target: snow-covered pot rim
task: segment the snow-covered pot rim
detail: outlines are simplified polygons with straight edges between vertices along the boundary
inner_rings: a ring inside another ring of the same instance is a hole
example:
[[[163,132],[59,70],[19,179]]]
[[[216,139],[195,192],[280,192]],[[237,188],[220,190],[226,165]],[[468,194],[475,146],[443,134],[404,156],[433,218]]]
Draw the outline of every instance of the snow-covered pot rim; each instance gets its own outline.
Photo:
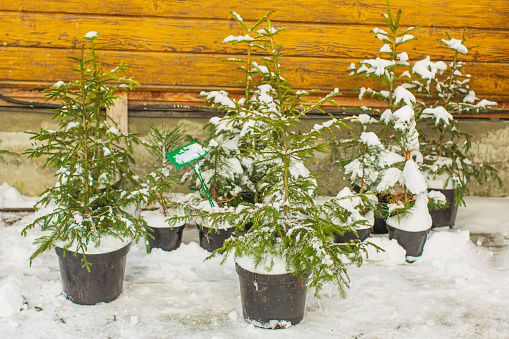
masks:
[[[101,238],[101,246],[96,247],[94,243],[90,243],[87,247],[87,251],[85,253],[81,252],[76,252],[76,244],[74,244],[65,250],[67,255],[74,255],[75,253],[79,255],[86,255],[88,262],[88,258],[105,254],[110,254],[126,248],[128,252],[132,242],[132,238],[125,239],[121,239],[114,237],[110,235],[106,235]],[[56,253],[63,252],[64,245],[60,243],[55,244],[55,250],[58,252]]]
[[[243,267],[236,262],[235,261],[236,271],[240,276],[243,276],[246,280],[255,281],[258,283],[263,284],[268,284],[270,285],[273,280],[276,280],[278,284],[281,283],[282,278],[291,282],[298,280],[300,279],[290,272],[279,274],[270,274],[266,273],[254,272]],[[305,274],[305,280],[311,275],[311,271]]]
[[[176,213],[172,214],[172,213],[166,217],[162,214],[161,210],[147,210],[141,212],[141,216],[147,223],[149,227],[154,228],[167,228],[184,226],[186,223],[185,221],[181,221],[175,224],[170,226],[166,221],[168,219],[172,217],[177,215]]]
[[[411,230],[399,227],[397,226],[399,225],[394,225],[388,224],[390,223],[386,221],[387,225],[393,228],[397,229],[411,233],[417,233],[426,231],[431,230],[431,227],[415,230]]]
[[[433,174],[428,172],[429,173],[425,173],[426,181],[429,190],[430,189],[436,190],[449,189],[454,189],[452,182],[452,180],[448,173],[437,174]],[[447,182],[447,186],[445,186],[446,181]]]
[[[363,216],[363,220],[367,220],[367,224],[358,224],[351,227],[355,230],[357,229],[361,230],[365,229],[369,229],[373,227],[375,222],[374,211],[370,210]],[[343,222],[337,218],[331,218],[331,221],[333,224],[343,226],[348,224]]]
[[[261,263],[256,268],[253,259],[246,255],[241,257],[235,257],[235,263],[240,267],[245,270],[256,274],[271,275],[283,275],[292,273],[286,269],[286,262],[284,258],[277,256],[272,257],[271,259],[275,261],[271,271],[266,270],[264,264],[269,258],[265,258],[265,261]]]
[[[214,230],[225,230],[230,229],[235,227],[230,225],[228,222],[211,224],[210,220],[206,218],[205,219],[199,218],[200,219],[199,221],[197,217],[196,223],[198,227],[203,227]]]
[[[413,206],[407,211],[403,214],[401,214],[390,217],[387,218],[386,223],[389,226],[402,230],[409,232],[419,232],[427,230],[432,227],[432,219],[428,209],[428,201],[427,194],[420,194],[415,196],[415,202]]]

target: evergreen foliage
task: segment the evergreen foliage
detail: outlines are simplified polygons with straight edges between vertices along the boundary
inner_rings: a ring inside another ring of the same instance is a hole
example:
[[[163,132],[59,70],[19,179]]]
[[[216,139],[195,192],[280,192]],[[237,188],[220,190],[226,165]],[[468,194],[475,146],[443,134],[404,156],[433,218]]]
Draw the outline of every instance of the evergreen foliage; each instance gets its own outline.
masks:
[[[6,150],[0,150],[0,160],[1,162],[5,162],[5,157],[4,159],[3,155],[18,156],[20,154]],[[1,143],[1,139],[0,141]]]
[[[105,113],[104,109],[113,105],[116,90],[132,89],[136,83],[132,78],[125,78],[127,65],[123,63],[111,71],[104,71],[100,62],[95,41],[98,34],[91,32],[84,37],[80,56],[71,58],[78,64],[71,69],[78,75],[78,80],[67,83],[60,81],[46,91],[48,100],[61,100],[64,107],[53,110],[59,123],[58,130],[46,130],[42,129],[38,132],[26,132],[31,135],[32,147],[24,152],[31,158],[45,157],[45,166],[55,167],[57,183],[44,191],[36,207],[54,203],[57,207],[48,214],[40,217],[23,229],[22,234],[26,236],[28,230],[40,226],[46,233],[34,241],[39,246],[31,257],[31,261],[39,254],[57,245],[67,249],[73,245],[76,253],[84,253],[91,244],[100,245],[102,236],[109,235],[122,239],[137,239],[144,234],[144,222],[127,211],[127,207],[133,204],[139,204],[143,196],[136,188],[139,183],[129,167],[134,162],[131,155],[133,142],[139,142],[135,136],[125,131],[121,132],[116,124]],[[84,265],[88,270],[90,265],[84,257]]]
[[[158,203],[162,209],[162,213],[166,218],[168,215],[168,210],[171,204],[170,195],[173,183],[177,180],[177,175],[171,171],[173,166],[165,154],[181,147],[183,143],[185,131],[182,123],[172,129],[164,125],[159,129],[152,122],[149,126],[149,132],[144,143],[145,147],[155,160],[156,164],[151,172],[147,176],[147,183],[144,185],[147,189],[147,205]]]
[[[330,139],[329,144],[331,151],[331,159],[335,165],[337,165],[344,169],[344,173],[349,179],[353,188],[358,188],[361,192],[368,191],[374,192],[376,187],[380,180],[380,175],[382,171],[386,166],[387,156],[386,151],[376,134],[369,131],[371,126],[378,124],[377,120],[366,114],[360,114],[351,119],[351,125],[358,126],[358,130],[351,131],[351,138],[338,140]]]
[[[224,61],[239,64],[238,69],[245,73],[245,79],[235,83],[244,85],[244,97],[236,101],[230,99],[229,93],[222,91],[201,92],[201,95],[214,106],[218,106],[225,113],[225,118],[213,117],[209,122],[210,137],[206,142],[211,152],[203,159],[202,172],[214,200],[220,205],[236,206],[243,201],[253,202],[260,202],[260,197],[256,196],[257,189],[261,182],[263,174],[267,172],[269,165],[255,153],[248,154],[240,150],[247,148],[256,149],[262,149],[264,146],[260,140],[248,136],[251,126],[247,124],[241,125],[240,121],[228,117],[236,113],[238,106],[242,106],[245,110],[255,109],[259,98],[255,94],[259,86],[268,80],[267,67],[259,64],[253,59],[252,52],[266,47],[261,46],[266,38],[260,35],[251,38],[249,34],[259,28],[273,11],[272,10],[249,28],[243,20],[237,20],[246,35],[237,37],[231,36],[224,39],[222,44],[240,45],[246,48],[247,54],[246,59],[239,59],[231,58]],[[194,172],[190,171],[188,175],[196,182],[196,187],[200,187]],[[236,13],[232,12],[235,18],[240,18]]]
[[[348,283],[347,266],[353,263],[361,264],[366,243],[344,244],[334,244],[333,233],[341,234],[366,221],[349,218],[355,212],[345,207],[344,201],[350,200],[352,196],[336,197],[322,203],[316,202],[317,175],[310,173],[305,167],[306,162],[314,161],[315,154],[327,152],[327,144],[321,140],[323,133],[345,126],[342,120],[332,119],[317,125],[308,133],[300,133],[301,120],[311,109],[318,109],[332,97],[339,94],[337,90],[307,106],[303,105],[307,92],[294,90],[283,76],[285,69],[280,65],[281,45],[276,43],[276,38],[283,29],[273,27],[267,15],[243,36],[226,38],[226,42],[250,41],[252,47],[256,47],[257,53],[268,55],[255,60],[249,59],[239,62],[246,75],[246,86],[250,86],[255,75],[261,77],[260,84],[246,91],[246,100],[238,101],[230,97],[219,102],[229,113],[220,121],[227,126],[234,126],[245,133],[244,146],[240,149],[242,156],[251,159],[267,169],[258,184],[256,194],[258,203],[243,202],[235,207],[217,207],[202,215],[210,220],[212,225],[231,224],[241,231],[248,221],[253,223],[252,228],[243,235],[227,240],[222,248],[213,253],[233,253],[237,257],[247,256],[253,259],[256,265],[271,269],[274,257],[281,257],[285,259],[288,271],[300,277],[311,271],[309,287],[315,287],[317,294],[325,282],[334,282],[343,296]],[[360,194],[360,205],[370,205],[370,199]],[[246,30],[245,24],[237,13],[233,13],[236,20]],[[333,220],[342,220],[344,224],[334,223]]]
[[[432,127],[433,134],[427,134],[420,130],[427,175],[432,179],[444,177],[442,188],[453,187],[457,204],[464,204],[463,196],[468,192],[468,183],[470,179],[474,179],[480,184],[490,179],[497,180],[501,188],[502,182],[493,166],[481,164],[476,164],[469,160],[467,155],[471,145],[471,135],[459,131],[459,124],[452,114],[475,113],[496,105],[495,102],[477,98],[475,92],[470,89],[469,84],[474,80],[471,75],[462,73],[463,62],[459,60],[460,54],[467,55],[472,48],[464,45],[466,41],[466,28],[460,40],[451,38],[447,33],[448,40],[443,39],[439,40],[446,48],[454,53],[452,62],[448,65],[443,62],[431,62],[429,57],[415,63],[412,71],[419,79],[412,82],[415,86],[416,92],[424,96],[426,100],[418,104],[419,119]]]
[[[208,154],[201,159],[199,164],[203,179],[209,191],[212,198],[218,205],[235,206],[243,200],[246,196],[251,195],[254,190],[253,184],[247,174],[248,167],[246,162],[240,153],[239,146],[240,141],[239,137],[240,131],[235,128],[227,127],[221,122],[219,117],[213,117],[205,127],[210,129],[210,137],[203,142],[207,146]],[[189,182],[192,189],[200,191],[201,195],[206,196],[196,174],[193,170],[188,170],[181,179],[185,182]]]
[[[364,185],[364,180],[370,179],[371,189],[385,196],[385,200],[389,201],[389,207],[382,203],[378,207],[379,212],[385,212],[392,216],[407,213],[414,205],[416,195],[426,195],[427,188],[424,177],[421,171],[422,165],[422,155],[420,151],[419,138],[414,109],[417,100],[411,90],[415,85],[411,83],[409,56],[402,48],[405,44],[416,39],[411,33],[416,27],[410,27],[400,32],[401,10],[394,17],[388,4],[386,13],[382,15],[386,25],[385,29],[374,28],[372,31],[377,39],[381,40],[383,44],[379,51],[380,56],[375,59],[363,60],[357,65],[351,64],[349,68],[351,77],[355,75],[373,79],[378,82],[378,89],[360,88],[359,100],[363,98],[368,93],[375,97],[386,101],[388,108],[381,114],[380,119],[384,137],[380,139],[373,137],[369,138],[371,144],[376,146],[371,155],[365,141],[368,129],[373,123],[363,124],[363,132],[357,142],[362,148],[361,154],[345,165],[345,173],[351,173],[351,181],[355,184],[359,184],[359,176],[363,179],[360,183]],[[437,195],[430,195],[429,206],[433,208],[437,208],[444,205],[442,197]],[[353,143],[335,144],[336,152],[342,147],[350,145]],[[364,109],[369,112],[380,113],[376,110]],[[368,122],[367,118],[358,118]]]

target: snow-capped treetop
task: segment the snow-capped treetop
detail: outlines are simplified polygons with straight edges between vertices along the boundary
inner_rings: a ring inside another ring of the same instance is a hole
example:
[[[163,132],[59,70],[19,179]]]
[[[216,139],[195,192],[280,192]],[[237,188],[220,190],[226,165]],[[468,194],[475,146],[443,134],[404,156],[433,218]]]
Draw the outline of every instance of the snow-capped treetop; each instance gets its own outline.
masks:
[[[395,61],[391,60],[380,59],[378,56],[375,60],[371,59],[362,61],[361,64],[365,65],[366,64],[370,66],[371,66],[371,68],[367,68],[364,70],[367,74],[375,72],[374,73],[378,76],[382,75],[385,73],[385,69],[390,66],[395,65]],[[357,72],[359,73],[361,72],[361,68],[359,68]]]
[[[453,38],[449,40],[442,39],[440,40],[450,48],[457,51],[462,54],[468,54],[468,49],[463,45],[461,40],[455,39]]]
[[[415,63],[411,71],[420,75],[424,79],[434,79],[437,72],[441,73],[447,69],[447,65],[441,61],[436,62],[431,62],[430,58],[428,55],[426,58],[416,62]]]
[[[247,34],[243,36],[235,36],[231,35],[227,37],[223,40],[222,44],[224,44],[232,42],[241,42],[248,41],[246,42],[254,41],[255,39],[249,35]]]
[[[405,162],[404,170],[403,168],[402,174],[403,182],[406,188],[413,194],[418,194],[422,193],[427,192],[427,186],[425,178],[423,174],[420,170],[418,165],[411,158]]]
[[[95,31],[91,31],[87,33],[86,34],[84,37],[84,38],[91,39],[97,37],[98,33]]]
[[[445,125],[449,124],[450,120],[453,120],[453,116],[443,107],[441,106],[437,106],[439,107],[431,108],[425,108],[422,113],[421,118],[426,118],[430,117],[435,119],[435,125],[438,125],[441,120],[442,120]]]
[[[371,132],[363,132],[360,137],[361,142],[368,146],[380,146],[382,145],[378,137],[375,133]]]
[[[413,106],[411,104],[416,102],[415,96],[412,93],[402,86],[398,86],[394,91],[395,103],[395,105],[397,105],[402,101],[407,105]]]

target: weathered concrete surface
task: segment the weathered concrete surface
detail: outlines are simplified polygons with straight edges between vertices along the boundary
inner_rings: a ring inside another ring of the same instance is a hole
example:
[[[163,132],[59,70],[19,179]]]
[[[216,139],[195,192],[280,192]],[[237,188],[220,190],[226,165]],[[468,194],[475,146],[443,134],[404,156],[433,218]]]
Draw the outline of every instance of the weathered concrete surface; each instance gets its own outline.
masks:
[[[509,121],[500,121],[496,122],[484,121],[470,120],[462,123],[461,130],[473,136],[472,147],[468,155],[473,162],[478,163],[482,163],[491,165],[497,169],[498,173],[504,184],[504,188],[500,188],[495,182],[491,181],[481,185],[473,184],[469,186],[472,195],[485,196],[495,196],[497,197],[509,195]]]
[[[498,169],[500,176],[504,182],[504,186],[501,190],[495,183],[491,182],[481,185],[470,184],[470,195],[499,197],[504,196],[509,196],[509,121],[499,121],[495,122],[478,119],[474,120],[462,120],[460,124],[461,130],[473,135],[471,154],[472,160],[476,162],[480,161],[493,166]],[[6,163],[0,163],[0,183],[4,181],[17,188],[24,194],[33,196],[39,194],[46,188],[54,183],[54,169],[43,167],[43,159],[28,159],[25,155],[17,157],[6,156]],[[54,129],[58,126],[50,114],[40,113],[14,112],[8,112],[0,110],[0,148],[15,152],[22,152],[30,146],[29,136],[23,131],[45,129]],[[201,118],[178,119],[174,118],[136,118],[130,117],[129,124],[131,132],[137,133],[143,137],[148,130],[149,120],[158,126],[162,124],[176,125],[182,122],[186,125],[188,134],[197,138],[205,138],[209,131],[202,128],[209,119]],[[308,165],[309,169],[316,173],[323,173],[320,183],[321,191],[327,195],[335,195],[346,184],[339,170],[330,163],[329,155],[317,155],[317,161]],[[136,163],[134,169],[138,174],[146,173],[154,163],[150,156],[142,146],[138,145],[134,147]],[[311,128],[314,124],[324,120],[308,119],[303,123],[303,131]],[[187,188],[179,184],[175,189],[181,192],[186,192]],[[333,135],[336,139],[347,133],[344,132]]]

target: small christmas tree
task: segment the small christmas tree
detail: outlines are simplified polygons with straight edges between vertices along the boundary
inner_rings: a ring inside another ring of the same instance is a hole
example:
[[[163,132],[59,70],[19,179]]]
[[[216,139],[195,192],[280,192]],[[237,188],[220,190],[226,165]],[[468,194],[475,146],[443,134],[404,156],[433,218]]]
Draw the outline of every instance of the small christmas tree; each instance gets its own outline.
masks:
[[[247,111],[254,109],[259,103],[259,97],[255,94],[259,86],[270,78],[266,66],[260,65],[253,59],[253,51],[260,48],[266,37],[260,36],[251,37],[249,32],[254,32],[275,11],[271,11],[250,27],[242,20],[237,20],[246,35],[237,37],[229,36],[223,40],[222,44],[246,47],[247,54],[246,59],[231,58],[224,61],[239,64],[238,68],[246,74],[244,80],[237,82],[244,85],[244,96],[238,100],[231,100],[228,92],[222,91],[201,92],[201,95],[214,106],[218,105],[225,114],[223,118],[215,117],[210,119],[211,131],[211,136],[208,141],[208,147],[212,149],[202,166],[204,170],[212,173],[205,178],[210,178],[209,185],[214,200],[219,203],[223,201],[228,205],[235,206],[244,201],[253,202],[260,202],[260,198],[256,194],[258,186],[262,183],[263,174],[269,169],[267,163],[256,153],[248,154],[240,150],[247,148],[256,149],[262,149],[264,146],[260,140],[248,136],[251,127],[259,123],[254,120],[242,121],[230,118],[237,112],[240,106]],[[241,18],[233,11],[232,15],[237,19]]]
[[[383,89],[361,88],[359,98],[362,99],[366,93],[386,101],[388,107],[381,115],[380,120],[383,124],[384,137],[380,139],[374,137],[368,138],[365,127],[360,142],[363,146],[368,142],[376,146],[375,153],[378,157],[378,161],[366,163],[366,152],[363,152],[360,158],[353,161],[347,171],[351,172],[354,180],[360,174],[364,179],[367,172],[370,178],[374,178],[371,188],[383,198],[378,211],[387,213],[387,225],[406,231],[412,232],[427,231],[431,226],[431,217],[427,208],[438,208],[445,204],[445,197],[440,193],[436,192],[428,195],[425,177],[422,171],[423,158],[420,149],[419,138],[414,107],[418,100],[410,90],[415,86],[410,81],[412,76],[408,70],[409,65],[409,55],[398,48],[416,38],[409,33],[416,28],[414,26],[400,32],[401,9],[394,18],[388,3],[387,14],[382,14],[388,31],[376,28],[371,31],[384,43],[379,52],[381,57],[360,62],[358,67],[354,64],[350,65],[351,75],[360,75],[377,80]]]
[[[38,248],[31,257],[31,261],[39,254],[57,245],[67,250],[71,248],[76,253],[85,253],[89,247],[101,245],[101,238],[107,235],[124,240],[137,239],[144,234],[144,222],[127,211],[129,205],[140,203],[143,196],[136,188],[139,183],[129,167],[133,162],[131,145],[138,139],[126,131],[120,131],[116,123],[107,116],[104,109],[113,105],[116,90],[126,90],[134,87],[137,83],[132,79],[125,78],[127,65],[122,63],[111,71],[103,71],[96,49],[97,32],[89,32],[85,37],[80,56],[72,59],[78,63],[72,69],[78,76],[78,80],[67,83],[60,81],[46,91],[49,100],[62,100],[64,106],[54,110],[55,117],[59,122],[59,130],[46,130],[42,129],[38,132],[31,132],[32,148],[25,151],[29,158],[46,157],[45,166],[53,166],[56,170],[56,185],[45,190],[36,206],[46,206],[52,201],[57,207],[50,213],[40,217],[24,228],[22,234],[26,236],[28,230],[38,226],[47,233],[37,239]],[[84,256],[84,264],[89,270],[89,264]]]
[[[163,216],[168,218],[168,211],[171,205],[170,201],[172,200],[170,196],[174,182],[177,180],[177,175],[171,172],[173,167],[170,162],[166,157],[166,153],[170,152],[182,146],[185,132],[182,123],[174,128],[170,128],[165,126],[159,129],[154,124],[150,124],[149,128],[149,132],[144,143],[146,149],[153,157],[156,162],[152,172],[147,175],[147,182],[145,185],[148,190],[148,194],[147,205],[157,203],[161,207]]]
[[[471,136],[466,133],[460,132],[459,124],[452,114],[475,113],[496,105],[495,102],[477,98],[475,92],[470,89],[469,85],[473,79],[471,75],[462,73],[463,62],[459,60],[460,55],[466,55],[473,47],[465,47],[466,35],[464,30],[461,40],[452,38],[447,34],[448,40],[444,39],[439,40],[446,48],[454,53],[452,62],[448,65],[442,61],[432,62],[429,57],[416,62],[411,72],[419,78],[413,82],[416,92],[426,96],[426,102],[421,102],[417,107],[419,120],[425,122],[432,127],[433,134],[421,132],[423,154],[425,160],[424,164],[428,182],[433,189],[444,189],[449,188],[454,190],[454,204],[459,205],[464,204],[463,195],[468,192],[468,183],[470,179],[474,179],[480,184],[490,178],[497,180],[501,188],[502,183],[495,170],[492,166],[481,164],[475,164],[469,160],[467,154],[471,146]]]
[[[246,173],[247,169],[246,163],[240,155],[240,141],[241,131],[234,127],[228,126],[218,117],[212,117],[206,127],[210,128],[210,137],[203,142],[207,146],[208,154],[201,159],[199,164],[204,182],[209,191],[214,202],[221,206],[235,206],[239,204],[248,193],[253,190],[253,185]],[[200,190],[202,196],[205,196],[199,178],[192,169],[184,174],[182,181],[191,183],[191,189]],[[207,95],[212,96],[221,94],[215,92],[211,92]]]
[[[351,133],[351,137],[337,141],[331,138],[329,144],[331,148],[331,160],[337,165],[341,166],[344,170],[345,177],[348,177],[354,190],[361,192],[368,191],[374,192],[377,184],[380,180],[380,175],[383,169],[387,166],[388,154],[375,132],[369,132],[370,126],[378,124],[377,120],[366,114],[359,114],[351,119],[351,125],[359,127],[360,134],[353,131]]]
[[[333,233],[343,233],[364,220],[357,220],[347,223],[348,216],[354,212],[342,206],[340,201],[349,199],[349,196],[334,198],[320,204],[315,201],[317,186],[317,176],[306,169],[305,164],[314,160],[315,153],[326,152],[327,144],[321,141],[322,133],[345,126],[343,122],[334,118],[321,124],[317,124],[308,133],[299,133],[300,119],[313,109],[318,109],[331,98],[339,94],[337,90],[308,106],[304,106],[307,92],[294,90],[283,75],[285,69],[280,65],[281,47],[274,39],[283,29],[273,27],[265,17],[250,30],[249,36],[229,37],[228,41],[252,41],[260,51],[268,55],[256,61],[242,62],[246,77],[251,83],[253,71],[262,77],[261,84],[247,91],[249,100],[237,101],[231,97],[220,101],[230,113],[220,121],[230,126],[238,126],[239,130],[246,131],[245,147],[241,148],[242,156],[253,159],[267,169],[258,184],[256,193],[259,203],[244,202],[235,207],[215,207],[207,214],[201,214],[210,220],[211,224],[221,224],[228,223],[242,229],[247,222],[253,222],[252,228],[244,235],[227,240],[222,248],[214,252],[234,253],[237,258],[243,257],[253,261],[255,267],[263,267],[270,270],[278,257],[283,260],[288,271],[300,277],[312,272],[309,283],[318,292],[325,282],[334,282],[343,296],[348,282],[346,269],[349,264],[362,262],[361,252],[367,244],[357,242],[354,246],[333,243]],[[244,23],[237,13],[233,17],[244,27]],[[368,198],[360,195],[362,203],[369,204]],[[334,219],[344,220],[345,224],[332,223]],[[266,27],[254,31],[263,23]],[[344,254],[350,255],[346,260]]]

